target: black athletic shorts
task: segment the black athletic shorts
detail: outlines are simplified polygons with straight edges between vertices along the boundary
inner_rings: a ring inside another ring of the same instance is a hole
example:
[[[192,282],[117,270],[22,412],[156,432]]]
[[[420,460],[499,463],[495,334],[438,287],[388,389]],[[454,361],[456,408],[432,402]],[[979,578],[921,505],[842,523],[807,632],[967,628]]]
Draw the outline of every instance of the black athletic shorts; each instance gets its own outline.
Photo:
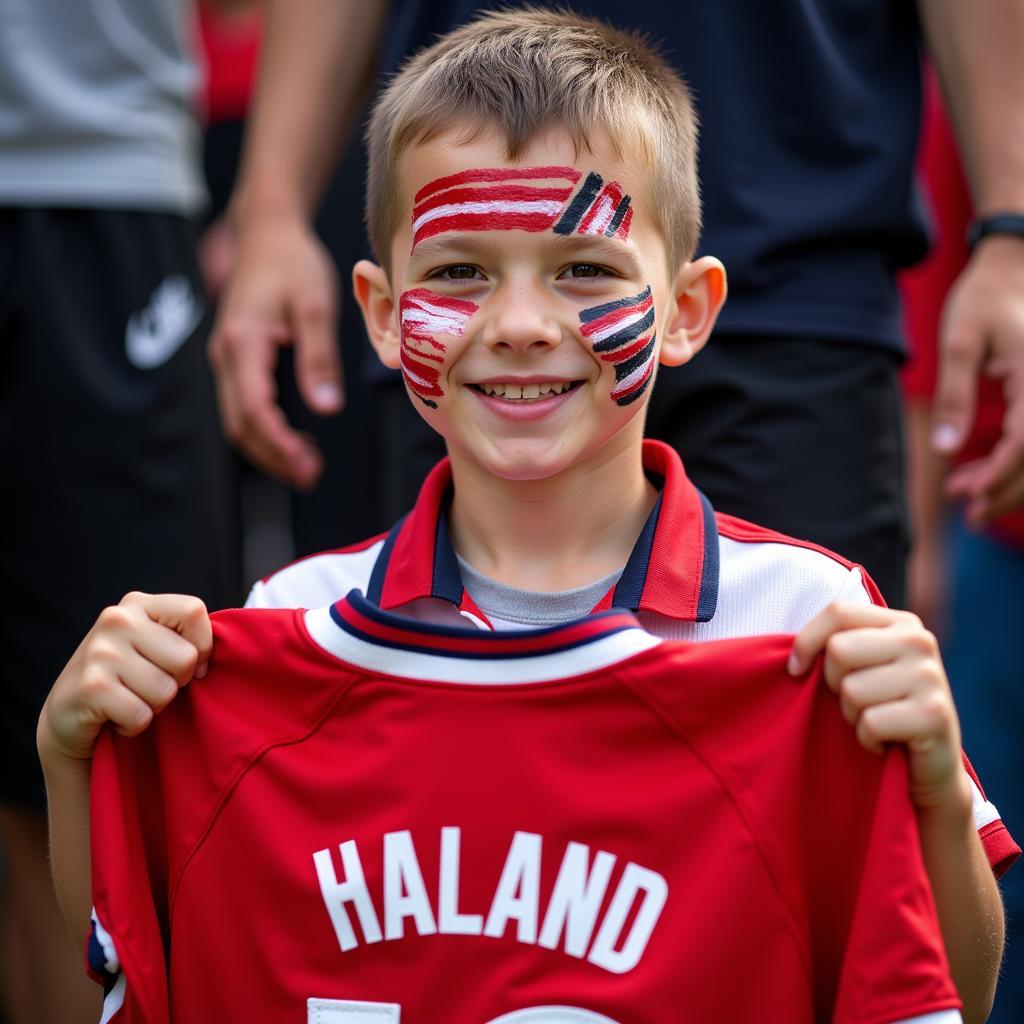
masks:
[[[117,602],[128,590],[197,593],[213,608],[238,603],[241,585],[231,460],[220,432],[205,347],[209,316],[196,264],[194,228],[183,219],[170,215],[107,211],[0,209],[0,512],[0,624],[3,715],[0,730],[0,799],[42,809],[44,797],[35,746],[35,727],[41,705],[57,675],[105,605]]]
[[[680,452],[690,478],[707,494],[716,509],[801,539],[811,540],[865,567],[891,606],[902,606],[909,535],[905,498],[903,425],[897,354],[877,346],[811,338],[714,335],[706,349],[682,368],[660,367],[648,415],[646,434],[670,443]]]
[[[719,510],[798,538],[810,540],[865,566],[891,606],[903,606],[905,563],[910,542],[905,502],[902,409],[896,354],[872,345],[797,337],[757,337],[715,335],[707,347],[687,365],[675,368],[660,367],[648,414],[646,434],[672,444],[682,457],[688,474]],[[439,437],[424,425],[400,385],[381,388],[376,403],[379,424],[372,432],[380,446],[378,498],[382,512],[380,529],[386,528],[412,505],[421,479],[444,450]]]

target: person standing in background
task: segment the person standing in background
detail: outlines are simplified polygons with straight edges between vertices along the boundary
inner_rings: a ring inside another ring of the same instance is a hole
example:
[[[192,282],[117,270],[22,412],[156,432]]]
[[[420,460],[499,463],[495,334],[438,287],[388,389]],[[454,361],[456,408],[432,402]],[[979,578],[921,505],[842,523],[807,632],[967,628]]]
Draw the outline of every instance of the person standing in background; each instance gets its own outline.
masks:
[[[575,10],[656,34],[686,77],[709,124],[700,155],[706,215],[701,251],[721,256],[730,267],[730,294],[712,346],[682,372],[662,375],[652,403],[649,432],[679,449],[696,481],[721,509],[827,546],[866,565],[891,603],[902,604],[907,542],[898,366],[903,353],[895,269],[921,257],[927,242],[912,176],[919,107],[919,46],[923,33],[942,74],[968,160],[979,217],[1024,211],[1024,9],[1013,0],[971,5],[925,0],[916,5],[823,0],[758,5],[643,0],[628,7],[599,1],[574,4]],[[322,474],[330,428],[317,430],[319,445],[289,424],[277,402],[271,373],[281,346],[292,343],[300,392],[313,412],[333,414],[343,401],[335,332],[338,289],[332,266],[309,226],[324,183],[350,133],[375,70],[391,73],[409,53],[488,5],[467,0],[343,2],[339,0],[271,0],[265,56],[243,169],[228,215],[236,240],[236,261],[210,346],[226,430],[248,458],[300,488],[313,488]],[[979,521],[1024,501],[1024,311],[1017,297],[1024,288],[1024,242],[1003,226],[978,244],[950,309],[934,442],[946,452],[960,447],[971,419],[973,384],[980,371],[999,373],[1013,399],[998,450],[958,482]],[[349,393],[373,392],[375,421],[366,436],[377,448],[382,478],[359,492],[361,503],[377,501],[380,529],[404,508],[435,455],[410,417],[397,380],[350,380]],[[352,497],[325,489],[319,498],[336,508]],[[351,195],[348,226],[356,224],[359,196]],[[345,450],[332,450],[329,466],[345,459]]]
[[[910,500],[914,537],[908,582],[910,606],[938,636],[959,711],[965,745],[973,752],[972,760],[991,791],[1000,794],[1001,809],[1010,823],[1024,821],[1020,782],[1024,777],[1024,701],[1019,683],[1024,655],[1020,618],[1024,602],[1024,509],[1006,513],[980,529],[966,525],[963,506],[944,501],[943,490],[951,476],[990,454],[999,441],[1006,409],[996,380],[979,380],[975,426],[953,465],[931,452],[927,435],[936,385],[940,312],[948,292],[970,256],[964,234],[972,218],[971,201],[934,76],[928,74],[920,163],[936,225],[936,241],[928,260],[900,277],[913,356],[902,374],[907,407]],[[998,993],[988,1024],[1019,1024],[1024,1015],[1024,884],[1010,872],[1001,882],[1006,914],[1006,950]]]
[[[4,1009],[11,1024],[74,1024],[98,1019],[98,1001],[58,911],[49,878],[42,779],[35,748],[35,726],[47,690],[99,609],[135,588],[196,593],[214,608],[237,602],[240,585],[231,482],[204,351],[210,316],[196,261],[194,220],[205,203],[194,102],[197,79],[186,0],[84,0],[54,4],[0,0],[0,469],[7,497],[0,508],[3,560],[0,617],[4,653],[0,830],[3,864],[0,922]]]

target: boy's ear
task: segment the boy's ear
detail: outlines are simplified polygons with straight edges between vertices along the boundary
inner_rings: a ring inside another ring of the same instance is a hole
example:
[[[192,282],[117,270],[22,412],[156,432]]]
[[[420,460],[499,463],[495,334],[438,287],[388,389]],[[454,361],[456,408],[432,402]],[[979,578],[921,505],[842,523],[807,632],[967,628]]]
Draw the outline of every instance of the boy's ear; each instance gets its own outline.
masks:
[[[362,313],[369,338],[382,363],[392,369],[400,368],[400,339],[395,320],[395,304],[387,276],[382,267],[364,258],[355,264],[352,277],[355,296]]]
[[[673,312],[663,336],[659,357],[662,364],[672,366],[684,364],[703,347],[709,336],[726,297],[727,290],[726,275],[723,264],[715,257],[706,256],[685,264],[673,284]]]

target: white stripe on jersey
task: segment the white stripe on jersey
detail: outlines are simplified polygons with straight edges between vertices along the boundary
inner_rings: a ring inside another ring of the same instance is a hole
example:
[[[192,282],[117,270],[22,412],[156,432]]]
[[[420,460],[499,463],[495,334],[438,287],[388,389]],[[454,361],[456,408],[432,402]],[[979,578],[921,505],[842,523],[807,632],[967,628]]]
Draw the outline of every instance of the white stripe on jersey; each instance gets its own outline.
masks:
[[[329,607],[306,612],[305,619],[306,627],[315,641],[329,653],[348,663],[370,670],[412,679],[470,683],[507,684],[552,681],[581,675],[617,663],[660,644],[662,640],[638,628],[631,628],[560,651],[509,658],[468,658],[406,650],[365,641],[343,630],[331,616]]]

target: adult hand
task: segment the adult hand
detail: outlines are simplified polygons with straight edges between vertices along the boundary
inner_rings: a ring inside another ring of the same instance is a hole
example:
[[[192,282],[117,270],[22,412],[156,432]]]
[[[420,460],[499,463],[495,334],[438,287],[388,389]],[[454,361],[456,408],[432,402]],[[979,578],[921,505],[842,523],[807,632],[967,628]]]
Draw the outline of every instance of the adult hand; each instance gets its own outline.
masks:
[[[330,256],[311,228],[299,217],[261,215],[252,217],[238,229],[235,268],[224,293],[210,343],[210,358],[216,378],[221,417],[226,434],[246,458],[269,473],[301,489],[311,488],[322,473],[322,458],[313,440],[291,427],[279,405],[274,374],[279,346],[294,345],[296,376],[301,395],[310,408],[321,414],[337,413],[343,405],[342,374],[335,332],[338,308],[337,274]]]
[[[977,382],[980,374],[1001,380],[1006,404],[1001,436],[989,455],[958,467],[950,476],[945,491],[950,498],[965,500],[968,523],[978,527],[1024,504],[1024,239],[1005,236],[988,236],[978,244],[971,259],[953,287],[944,309],[941,329],[939,376],[933,426],[933,448],[943,454],[953,454],[963,446],[974,420]]]

